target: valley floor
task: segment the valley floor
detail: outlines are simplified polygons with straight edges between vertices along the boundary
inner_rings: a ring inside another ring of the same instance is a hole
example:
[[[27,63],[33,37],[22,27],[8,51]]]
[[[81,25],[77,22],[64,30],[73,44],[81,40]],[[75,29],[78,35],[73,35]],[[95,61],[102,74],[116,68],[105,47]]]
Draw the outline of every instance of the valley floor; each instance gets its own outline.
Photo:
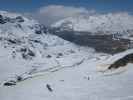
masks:
[[[11,87],[0,86],[0,96],[1,100],[133,100],[133,77],[132,79],[133,73],[133,69],[132,64],[128,64],[128,70],[120,74],[112,75],[108,75],[101,73],[97,71],[97,66],[102,62],[95,59],[89,59],[91,60],[86,60],[81,64],[77,66],[68,68],[65,68],[60,70],[56,70],[52,72],[46,72],[36,77],[20,82],[16,85]],[[49,91],[46,85],[49,84],[53,91]]]

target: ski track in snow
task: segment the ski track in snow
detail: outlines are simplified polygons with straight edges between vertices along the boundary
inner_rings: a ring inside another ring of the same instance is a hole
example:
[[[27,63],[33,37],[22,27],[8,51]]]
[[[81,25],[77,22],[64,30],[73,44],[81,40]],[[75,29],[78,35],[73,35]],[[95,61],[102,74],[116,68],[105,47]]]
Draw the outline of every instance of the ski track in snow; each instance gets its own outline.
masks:
[[[1,97],[5,100],[15,100],[13,99],[24,100],[26,96],[28,100],[44,100],[42,99],[51,100],[67,100],[65,99],[74,100],[123,100],[132,100],[132,94],[133,92],[132,87],[133,89],[132,82],[132,64],[129,64],[130,70],[128,70],[121,74],[110,76],[106,76],[103,74],[97,71],[97,65],[98,65],[105,60],[100,61],[93,59],[88,59],[90,60],[85,60],[83,63],[78,66],[63,69],[52,72],[48,72],[44,73],[42,72],[43,75],[37,75],[37,77],[31,78],[28,79],[19,83],[15,86],[9,87],[0,87],[0,97]],[[52,94],[47,90],[46,85],[46,84],[50,84],[53,90]],[[89,81],[88,79],[89,76]]]

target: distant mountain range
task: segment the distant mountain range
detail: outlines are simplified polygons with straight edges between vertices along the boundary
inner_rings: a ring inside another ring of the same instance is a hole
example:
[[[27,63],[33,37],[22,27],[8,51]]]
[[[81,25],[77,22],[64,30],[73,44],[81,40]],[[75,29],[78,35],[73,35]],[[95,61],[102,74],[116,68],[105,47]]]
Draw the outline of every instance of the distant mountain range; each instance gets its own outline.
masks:
[[[90,33],[99,35],[104,34],[108,35],[109,34],[113,34],[118,33],[123,35],[128,34],[132,34],[133,32],[133,16],[127,13],[109,13],[107,14],[103,14],[87,15],[78,15],[73,17],[69,17],[64,19],[57,22],[52,25],[51,26],[55,28],[59,28],[59,27],[65,30],[70,30],[70,29],[75,31],[84,32],[92,32]]]

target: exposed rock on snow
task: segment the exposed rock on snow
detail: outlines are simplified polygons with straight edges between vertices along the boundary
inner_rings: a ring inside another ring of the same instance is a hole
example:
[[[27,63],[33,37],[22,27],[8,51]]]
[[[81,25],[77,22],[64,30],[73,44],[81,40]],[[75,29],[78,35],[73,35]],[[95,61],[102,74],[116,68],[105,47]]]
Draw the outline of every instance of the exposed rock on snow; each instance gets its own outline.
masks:
[[[129,54],[128,54],[122,58],[116,61],[107,68],[109,69],[116,69],[120,67],[124,67],[129,63],[133,63],[133,53]]]
[[[106,60],[103,64],[99,65],[98,70],[102,72],[105,72],[111,70],[115,70],[120,69],[121,71],[121,69],[125,70],[124,66],[125,67],[127,67],[128,64],[133,63],[133,49],[128,49],[130,50],[126,50],[126,51],[115,55]],[[120,72],[119,70],[118,73]],[[117,74],[117,71],[116,72]]]
[[[4,86],[11,86],[16,85],[16,82],[14,81],[10,81],[5,83],[4,82]]]

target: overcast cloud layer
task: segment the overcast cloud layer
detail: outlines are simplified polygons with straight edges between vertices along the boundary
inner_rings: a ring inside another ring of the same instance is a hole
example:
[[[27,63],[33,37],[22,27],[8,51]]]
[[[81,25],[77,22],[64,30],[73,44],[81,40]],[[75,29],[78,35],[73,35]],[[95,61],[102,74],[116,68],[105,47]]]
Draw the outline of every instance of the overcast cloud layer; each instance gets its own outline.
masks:
[[[96,12],[93,10],[87,10],[86,8],[80,7],[62,6],[64,5],[50,5],[48,6],[42,7],[36,11],[37,12],[33,14],[33,17],[40,21],[41,23],[46,25],[50,25],[55,22],[59,20],[64,18],[73,16],[81,14],[88,14]]]

